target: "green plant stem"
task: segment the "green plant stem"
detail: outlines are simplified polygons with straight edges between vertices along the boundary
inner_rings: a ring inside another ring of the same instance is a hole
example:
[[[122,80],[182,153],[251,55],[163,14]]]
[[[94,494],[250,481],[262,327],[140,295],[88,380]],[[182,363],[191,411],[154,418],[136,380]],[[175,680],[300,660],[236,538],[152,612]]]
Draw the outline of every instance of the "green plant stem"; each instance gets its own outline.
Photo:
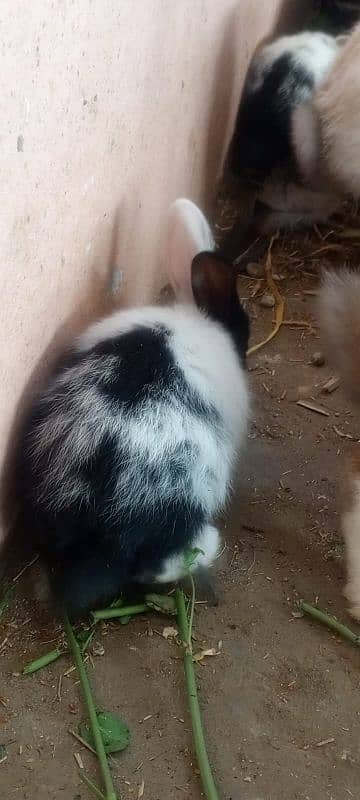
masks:
[[[66,613],[64,615],[64,626],[68,641],[78,673],[88,714],[94,742],[98,758],[105,789],[105,800],[117,800],[117,796],[115,791],[109,766],[97,718],[96,710],[86,669],[82,657],[81,651],[68,617]]]
[[[106,800],[105,796],[104,795],[97,786],[89,777],[84,771],[80,770],[80,777],[81,779],[89,789],[93,792],[95,796],[101,800]]]
[[[114,618],[118,618],[126,616],[131,616],[143,613],[149,610],[148,604],[138,604],[138,605],[119,607],[111,607],[104,609],[99,610],[92,612],[92,618],[97,622],[101,620],[106,620]]]
[[[189,627],[186,609],[184,594],[181,589],[177,589],[175,596],[178,618],[179,632],[184,645],[184,668],[193,733],[196,755],[200,772],[203,790],[207,800],[219,800],[219,796],[216,788],[207,753],[201,718],[201,714],[198,697],[193,659],[192,654],[188,646],[189,636]]]
[[[24,667],[22,671],[24,675],[28,674],[32,674],[38,671],[59,659],[59,658],[65,654],[65,651],[57,648],[52,650],[35,660],[29,663]]]
[[[339,622],[336,618],[305,602],[300,602],[299,606],[302,611],[317,621],[321,623],[337,633],[343,638],[349,641],[355,645],[360,646],[360,636],[354,633],[350,628]]]
[[[189,576],[191,587],[190,612],[189,616],[188,629],[188,637],[187,644],[189,652],[192,654],[192,633],[194,616],[195,608],[195,585],[194,581],[193,576],[189,569]]]

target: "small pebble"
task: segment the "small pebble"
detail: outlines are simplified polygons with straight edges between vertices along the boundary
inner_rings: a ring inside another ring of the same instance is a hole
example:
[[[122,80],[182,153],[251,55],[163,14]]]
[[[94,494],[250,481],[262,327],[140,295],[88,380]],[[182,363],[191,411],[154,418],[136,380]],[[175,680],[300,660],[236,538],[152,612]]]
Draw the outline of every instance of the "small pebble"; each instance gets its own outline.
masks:
[[[274,296],[270,293],[264,293],[260,300],[260,305],[265,308],[273,308],[275,305],[275,300]]]
[[[246,272],[250,277],[257,278],[262,277],[264,273],[264,266],[261,264],[254,262],[249,262],[246,267]]]
[[[324,365],[325,363],[325,358],[322,352],[318,351],[313,353],[310,360],[312,365],[320,367]]]

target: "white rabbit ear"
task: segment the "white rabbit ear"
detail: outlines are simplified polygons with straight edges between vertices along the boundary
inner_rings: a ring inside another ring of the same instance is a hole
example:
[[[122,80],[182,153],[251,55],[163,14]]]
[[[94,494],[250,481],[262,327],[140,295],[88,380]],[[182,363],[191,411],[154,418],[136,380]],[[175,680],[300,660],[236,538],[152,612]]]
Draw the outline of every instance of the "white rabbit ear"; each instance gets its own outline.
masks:
[[[169,278],[178,300],[188,302],[193,300],[191,277],[191,267],[194,257],[199,253],[205,251],[212,251],[216,248],[210,227],[205,217],[198,207],[190,200],[183,198],[179,198],[171,205],[169,210],[167,240],[167,269]]]

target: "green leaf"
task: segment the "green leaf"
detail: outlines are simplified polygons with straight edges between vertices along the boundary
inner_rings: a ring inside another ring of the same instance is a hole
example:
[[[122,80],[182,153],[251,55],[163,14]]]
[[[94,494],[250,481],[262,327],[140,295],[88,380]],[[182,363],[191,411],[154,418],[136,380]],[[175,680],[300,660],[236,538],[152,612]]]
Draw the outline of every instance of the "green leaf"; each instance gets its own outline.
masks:
[[[189,550],[186,550],[184,554],[184,561],[185,567],[187,571],[190,570],[193,565],[200,554],[204,556],[205,554],[203,550],[199,548],[196,547]]]
[[[130,733],[129,729],[124,721],[116,715],[107,712],[99,711],[96,715],[106,754],[116,753],[124,750],[128,747],[130,740]],[[90,727],[87,722],[83,722],[78,725],[79,734],[90,746],[94,748],[94,742]]]
[[[145,596],[145,603],[151,608],[158,612],[172,615],[176,614],[176,607],[175,600],[173,596],[152,593]]]

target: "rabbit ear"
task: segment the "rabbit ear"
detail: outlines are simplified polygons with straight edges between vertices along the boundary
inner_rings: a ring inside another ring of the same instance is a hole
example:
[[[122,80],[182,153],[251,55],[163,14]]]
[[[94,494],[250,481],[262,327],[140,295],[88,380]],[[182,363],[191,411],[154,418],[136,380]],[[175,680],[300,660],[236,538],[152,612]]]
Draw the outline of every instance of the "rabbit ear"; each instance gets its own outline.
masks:
[[[205,217],[198,207],[188,199],[180,198],[173,203],[169,210],[167,245],[167,268],[170,281],[178,300],[189,302],[193,300],[191,277],[191,267],[194,256],[203,251],[212,251],[216,248],[210,227]]]
[[[239,305],[236,288],[236,275],[232,265],[225,260],[221,253],[205,252],[201,252],[194,259],[192,263],[192,288],[195,301],[199,308],[208,312],[217,319],[224,321],[231,315],[234,307],[234,299],[236,299],[236,306]]]

